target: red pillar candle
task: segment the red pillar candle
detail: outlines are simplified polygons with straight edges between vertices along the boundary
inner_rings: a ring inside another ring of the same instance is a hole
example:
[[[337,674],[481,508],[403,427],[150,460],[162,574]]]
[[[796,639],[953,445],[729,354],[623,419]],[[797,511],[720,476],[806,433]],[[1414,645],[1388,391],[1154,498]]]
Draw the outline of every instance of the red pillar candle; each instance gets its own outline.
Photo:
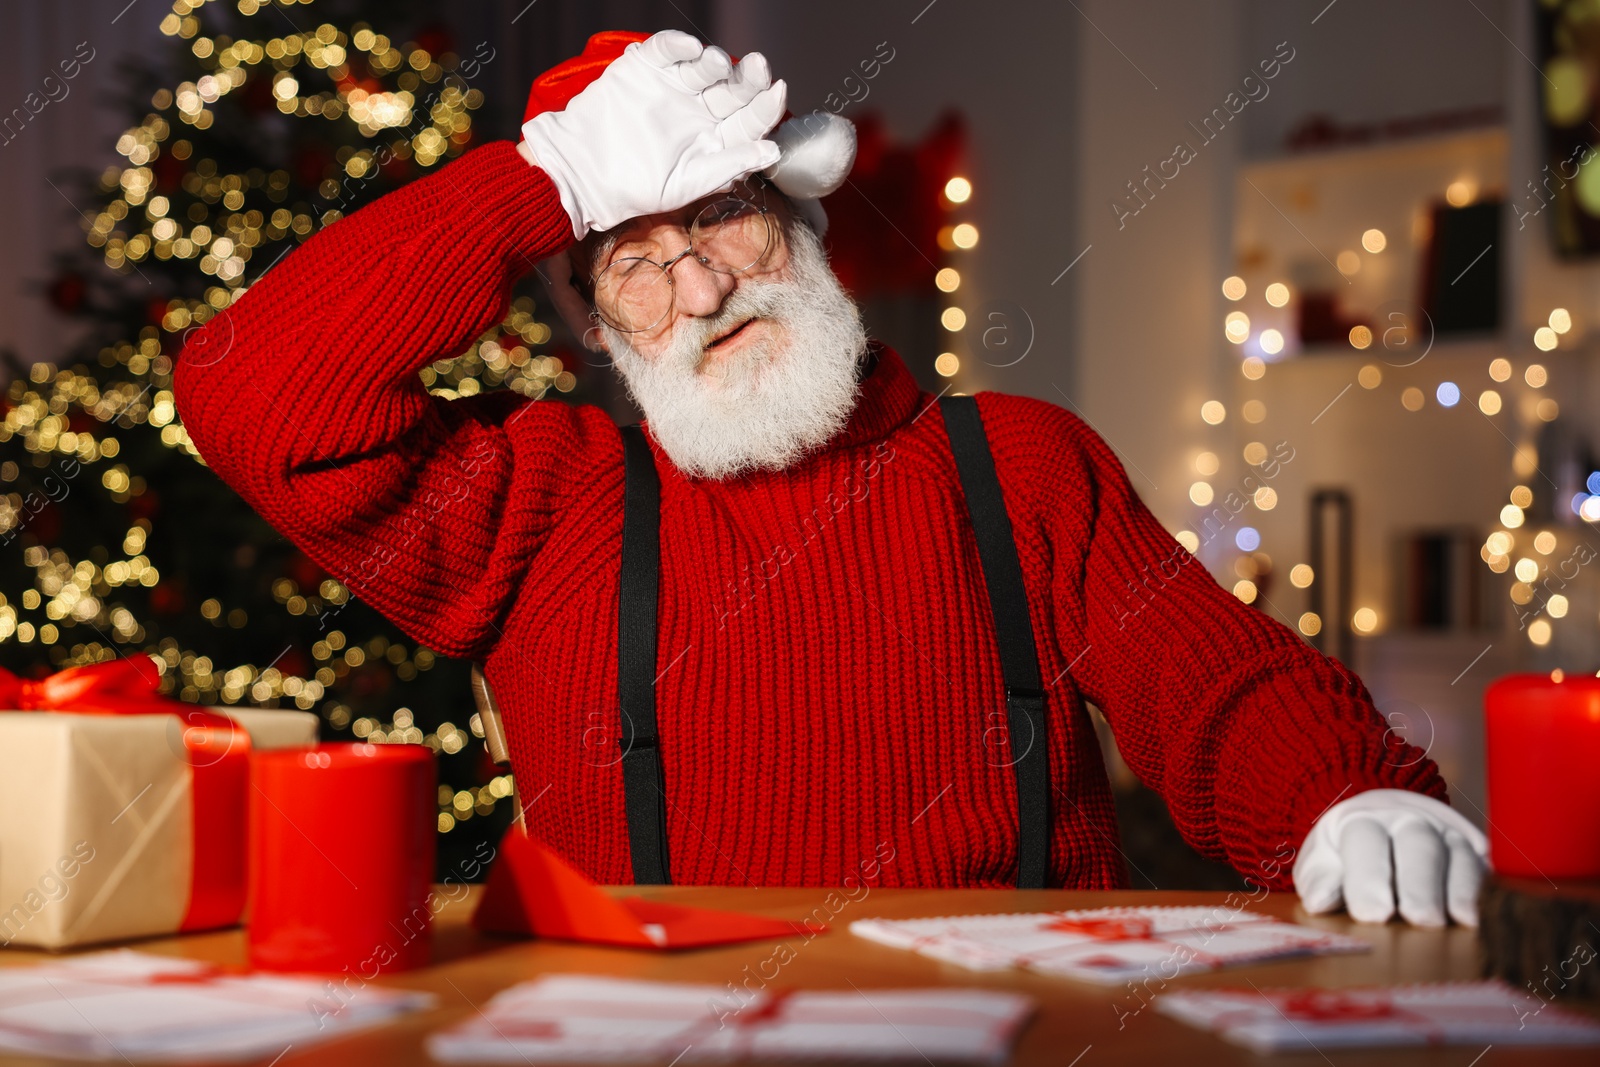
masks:
[[[334,743],[313,749],[254,752],[251,757],[250,856],[248,936],[252,966],[275,971],[347,972],[365,980],[379,973],[424,965],[428,962],[436,816],[436,773],[433,753],[423,746]]]
[[[1492,867],[1498,873],[1514,877],[1600,879],[1600,678],[1589,676],[1564,677],[1556,674],[1515,674],[1496,680],[1486,692],[1486,747],[1489,837]]]

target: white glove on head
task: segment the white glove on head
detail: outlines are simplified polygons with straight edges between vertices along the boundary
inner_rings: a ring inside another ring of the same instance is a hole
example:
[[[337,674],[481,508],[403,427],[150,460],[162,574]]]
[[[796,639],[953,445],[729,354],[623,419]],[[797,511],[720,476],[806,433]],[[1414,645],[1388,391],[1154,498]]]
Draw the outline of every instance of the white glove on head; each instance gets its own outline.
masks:
[[[1314,914],[1336,910],[1343,903],[1351,917],[1362,922],[1387,922],[1397,909],[1406,922],[1425,926],[1445,926],[1447,915],[1463,925],[1477,926],[1477,894],[1487,863],[1488,845],[1484,834],[1458,812],[1436,799],[1408,790],[1378,789],[1365,791],[1333,805],[1315,822],[1302,845],[1293,869],[1294,884],[1305,909]]]
[[[668,30],[632,44],[561,111],[537,114],[522,126],[526,152],[553,180],[579,240],[592,229],[608,229],[632,217],[677,209],[778,162],[780,149],[764,136],[777,124],[785,108],[786,83],[771,80],[767,62],[759,53],[751,53],[735,66],[721,48],[704,46],[690,34]]]

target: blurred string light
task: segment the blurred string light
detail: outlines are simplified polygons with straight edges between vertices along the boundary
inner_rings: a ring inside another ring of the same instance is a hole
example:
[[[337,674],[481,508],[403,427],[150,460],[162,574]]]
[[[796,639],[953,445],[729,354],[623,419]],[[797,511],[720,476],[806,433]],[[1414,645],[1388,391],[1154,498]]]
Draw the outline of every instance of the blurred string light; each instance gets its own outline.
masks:
[[[1248,339],[1250,331],[1250,320],[1248,315],[1241,311],[1233,311],[1228,314],[1224,320],[1225,328],[1225,335],[1229,341],[1235,344],[1241,344]]]
[[[1447,187],[1445,193],[1447,202],[1454,207],[1464,207],[1470,205],[1477,196],[1478,189],[1477,182],[1471,178],[1464,178],[1451,182]]]
[[[235,288],[257,249],[284,240],[304,241],[317,227],[335,221],[343,212],[333,206],[314,217],[306,205],[284,206],[290,184],[288,172],[253,169],[231,174],[210,158],[193,158],[194,148],[180,127],[208,130],[214,121],[211,106],[257,77],[270,78],[273,103],[284,116],[351,121],[367,145],[341,145],[318,191],[330,202],[340,200],[342,179],[365,179],[386,157],[425,168],[459,153],[472,139],[470,111],[483,105],[482,91],[443,81],[455,58],[433,56],[418,46],[401,47],[363,25],[350,35],[328,23],[258,41],[204,36],[195,13],[204,4],[178,0],[159,26],[164,34],[191,40],[191,49],[208,74],[153,94],[154,111],[119,137],[116,147],[130,166],[108,168],[101,177],[101,193],[118,194],[97,216],[85,220],[91,245],[102,249],[106,264],[121,271],[147,258],[195,259],[200,270]],[[190,201],[180,216],[165,196],[149,196],[155,181],[154,163],[164,151],[189,166],[181,186]],[[185,307],[194,323],[204,322],[220,305],[191,302]],[[253,15],[266,4],[245,0],[237,5],[243,15]],[[393,76],[394,89],[379,88],[376,79]]]
[[[1514,581],[1507,593],[1516,605],[1528,605],[1538,596],[1542,601],[1540,616],[1525,629],[1529,639],[1535,646],[1546,646],[1553,638],[1552,620],[1565,617],[1570,607],[1565,597],[1558,594],[1545,598],[1536,592],[1534,584],[1546,568],[1532,555],[1513,556],[1518,535],[1530,537],[1533,552],[1545,557],[1556,551],[1559,541],[1555,531],[1528,529],[1534,494],[1527,484],[1515,485],[1508,502],[1501,507],[1498,517],[1501,528],[1488,535],[1479,554],[1494,574],[1510,573]],[[1534,345],[1543,352],[1557,349],[1560,336],[1572,330],[1572,316],[1565,307],[1552,308],[1546,324],[1534,330]],[[1584,490],[1573,494],[1566,504],[1580,519],[1590,522],[1600,521],[1600,472],[1594,472]],[[1518,408],[1525,420],[1530,414],[1544,422],[1555,421],[1561,409],[1554,397],[1524,395]],[[1518,478],[1528,478],[1537,472],[1538,456],[1532,443],[1525,440],[1514,448],[1513,471]],[[1505,411],[1506,399],[1498,389],[1481,390],[1476,401],[1481,412],[1488,417]],[[1522,381],[1531,390],[1541,390],[1551,382],[1546,366],[1532,362],[1523,370]],[[1510,360],[1502,357],[1493,359],[1487,368],[1490,379],[1497,383],[1510,383],[1516,370]]]
[[[975,247],[979,237],[977,227],[968,221],[942,226],[937,235],[937,244],[946,252],[964,251]],[[969,178],[960,175],[950,177],[943,186],[943,197],[947,207],[969,203],[974,191],[973,184]],[[941,310],[940,321],[943,328],[952,333],[961,333],[968,321],[966,312],[959,305],[949,304]],[[955,267],[945,266],[935,272],[934,285],[941,293],[950,294],[956,293],[962,283],[962,276]],[[954,351],[943,351],[934,360],[934,371],[944,377],[952,377],[960,372],[961,358]]]

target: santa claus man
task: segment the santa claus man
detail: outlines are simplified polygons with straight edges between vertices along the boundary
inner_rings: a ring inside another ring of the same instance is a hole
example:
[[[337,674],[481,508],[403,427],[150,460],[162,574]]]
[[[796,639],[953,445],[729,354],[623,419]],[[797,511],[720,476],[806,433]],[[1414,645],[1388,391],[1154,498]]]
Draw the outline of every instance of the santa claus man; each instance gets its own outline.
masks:
[[[208,464],[289,538],[416,640],[446,655],[479,659],[500,704],[526,825],[596,880],[720,884],[1118,887],[1126,883],[1112,799],[1086,702],[1101,708],[1130,767],[1164,798],[1184,839],[1266,888],[1296,888],[1314,913],[1345,905],[1358,920],[1473,923],[1485,839],[1445,802],[1446,786],[1424,753],[1397,743],[1357,677],[1222,589],[1146,510],[1108,446],[1077,417],[1045,401],[995,392],[940,398],[921,391],[898,353],[867,338],[820,245],[820,196],[840,184],[854,155],[849,124],[821,114],[783,123],[785,89],[756,52],[741,59],[672,31],[651,35],[607,33],[535,82],[520,143],[492,142],[321,230],[190,340],[174,385],[184,424]],[[417,371],[459,352],[503,316],[512,282],[542,262],[560,311],[616,365],[646,419],[621,429],[599,408],[496,392],[449,401],[429,395]]]

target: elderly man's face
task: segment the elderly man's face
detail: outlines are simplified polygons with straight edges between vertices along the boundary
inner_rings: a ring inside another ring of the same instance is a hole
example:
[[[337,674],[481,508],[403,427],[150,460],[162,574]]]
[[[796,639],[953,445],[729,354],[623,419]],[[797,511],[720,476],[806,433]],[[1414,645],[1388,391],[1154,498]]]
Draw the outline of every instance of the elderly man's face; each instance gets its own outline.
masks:
[[[591,334],[601,340],[658,442],[678,469],[691,476],[727,478],[752,470],[780,470],[820,447],[844,426],[855,404],[858,373],[868,344],[857,307],[834,275],[818,235],[775,190],[751,189],[766,215],[743,203],[701,215],[705,200],[679,212],[634,219],[579,251],[578,263],[625,273],[598,275],[594,289],[600,324]],[[670,264],[672,284],[662,272],[661,264]]]
[[[731,296],[744,284],[793,281],[790,248],[785,237],[793,220],[792,210],[782,195],[758,187],[735,190],[741,199],[765,207],[770,226],[770,245],[754,264],[704,264],[693,254],[678,256],[690,247],[693,223],[707,209],[730,198],[729,192],[709,195],[679,211],[640,216],[603,235],[592,249],[594,277],[600,282],[595,293],[597,308],[615,320],[618,316],[608,303],[616,300],[615,278],[626,266],[618,261],[641,259],[670,264],[671,302],[663,320],[651,327],[630,331],[626,337],[636,353],[649,361],[658,357],[689,331],[695,334],[699,356],[696,374],[720,378],[724,365],[754,345],[783,346],[783,324],[767,316],[744,314],[722,315]],[[743,268],[729,273],[728,266]]]

